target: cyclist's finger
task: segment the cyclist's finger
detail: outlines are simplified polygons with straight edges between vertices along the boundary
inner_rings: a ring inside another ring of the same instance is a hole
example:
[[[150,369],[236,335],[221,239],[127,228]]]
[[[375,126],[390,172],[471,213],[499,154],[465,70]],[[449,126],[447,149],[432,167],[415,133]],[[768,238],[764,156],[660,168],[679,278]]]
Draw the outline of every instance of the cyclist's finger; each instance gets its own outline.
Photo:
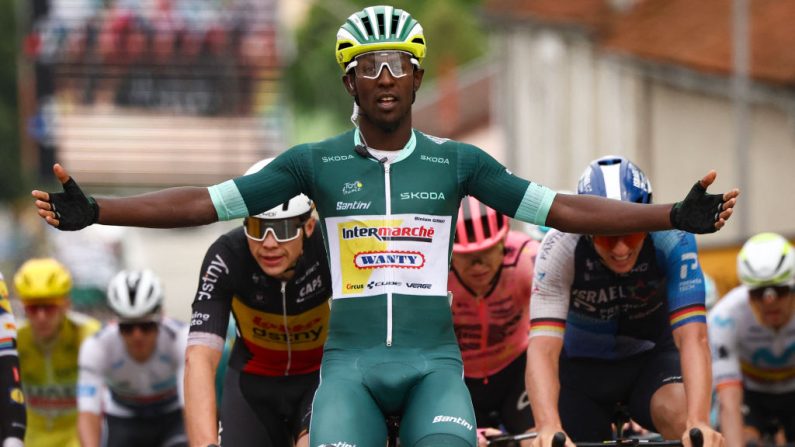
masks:
[[[699,182],[704,189],[707,189],[714,181],[717,175],[716,171],[714,170],[710,170]]]
[[[38,201],[42,201],[43,202],[48,203],[50,199],[49,194],[48,192],[38,190],[34,190],[30,193],[36,200],[37,198],[37,203],[36,204],[38,207]]]
[[[723,198],[725,202],[727,202],[733,199],[735,199],[740,195],[740,190],[736,188],[734,188],[729,191],[725,192]],[[733,203],[737,201],[735,200],[734,201]]]
[[[69,179],[70,177],[66,170],[59,163],[55,163],[53,166],[53,171],[55,175],[58,179],[61,184],[65,184]]]

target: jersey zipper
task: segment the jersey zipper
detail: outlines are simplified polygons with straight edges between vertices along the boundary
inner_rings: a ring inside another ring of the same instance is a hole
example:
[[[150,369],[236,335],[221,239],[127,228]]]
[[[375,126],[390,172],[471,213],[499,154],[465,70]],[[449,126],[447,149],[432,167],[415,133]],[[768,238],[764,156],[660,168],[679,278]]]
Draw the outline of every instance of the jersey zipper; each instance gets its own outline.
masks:
[[[288,325],[286,295],[286,281],[281,281],[281,289],[283,309],[283,321],[285,332],[286,341],[287,347],[287,361],[284,375],[286,376],[289,375],[291,364],[291,350],[290,333]]]
[[[390,162],[386,162],[382,165],[384,166],[385,188],[385,195],[386,215],[387,221],[390,221],[391,215],[391,192],[390,169]],[[391,290],[387,294],[387,318],[386,325],[387,323],[386,346],[389,347],[392,345],[392,302],[393,298]],[[387,271],[387,280],[389,283],[393,282],[393,269],[390,267]]]

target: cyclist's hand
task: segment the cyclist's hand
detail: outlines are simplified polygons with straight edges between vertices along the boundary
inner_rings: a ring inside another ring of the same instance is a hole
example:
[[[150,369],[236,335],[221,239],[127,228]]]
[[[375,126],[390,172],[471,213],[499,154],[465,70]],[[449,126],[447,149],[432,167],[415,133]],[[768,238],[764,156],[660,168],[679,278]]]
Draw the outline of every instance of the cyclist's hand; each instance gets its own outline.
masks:
[[[64,192],[52,193],[36,190],[32,191],[32,196],[36,199],[35,205],[38,209],[38,213],[48,224],[61,230],[70,231],[79,230],[97,222],[99,217],[99,208],[95,200],[91,196],[86,196],[78,185],[60,164],[54,164],[53,171],[63,187]]]
[[[500,430],[490,427],[485,428],[478,428],[477,433],[478,447],[488,447],[488,442],[487,437],[498,436],[502,434]]]
[[[553,445],[553,439],[557,433],[565,434],[561,426],[550,427],[546,428],[542,427],[537,427],[537,431],[538,435],[532,440],[531,447],[558,447]],[[565,447],[576,447],[568,436],[565,437]]]
[[[688,427],[681,440],[684,447],[724,447],[725,443],[723,435],[715,430],[707,424],[696,424]],[[696,428],[701,432],[702,446],[694,446],[690,434],[692,429]]]
[[[706,192],[707,187],[713,183],[717,175],[715,171],[711,170],[699,181],[693,187],[683,201],[675,203],[670,212],[670,221],[674,228],[693,233],[699,234],[715,232],[722,228],[730,217],[739,195],[739,190],[735,188],[723,194],[710,194]]]

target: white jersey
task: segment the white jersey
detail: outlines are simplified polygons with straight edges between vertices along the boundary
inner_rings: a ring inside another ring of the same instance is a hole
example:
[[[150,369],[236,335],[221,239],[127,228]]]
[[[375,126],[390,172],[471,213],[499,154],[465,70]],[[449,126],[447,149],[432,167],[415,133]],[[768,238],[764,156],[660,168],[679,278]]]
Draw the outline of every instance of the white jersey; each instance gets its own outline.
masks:
[[[78,411],[122,417],[145,416],[150,417],[175,411],[183,407],[183,375],[188,326],[171,318],[163,318],[159,328],[156,348],[150,358],[141,364],[129,356],[120,333],[118,324],[112,323],[82,344],[79,356]]]
[[[712,358],[713,374],[716,387],[740,383],[749,390],[768,393],[782,393],[795,391],[795,318],[791,318],[788,323],[777,331],[759,323],[749,304],[748,289],[744,286],[739,286],[731,291],[715,305],[708,316],[709,337],[712,350]]]

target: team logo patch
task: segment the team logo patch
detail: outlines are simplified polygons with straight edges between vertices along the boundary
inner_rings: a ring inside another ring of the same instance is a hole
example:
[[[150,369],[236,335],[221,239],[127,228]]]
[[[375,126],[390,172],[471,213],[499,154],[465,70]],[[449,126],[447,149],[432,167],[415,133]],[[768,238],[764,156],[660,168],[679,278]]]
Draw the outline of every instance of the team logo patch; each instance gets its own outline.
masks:
[[[342,193],[346,195],[357,192],[361,191],[363,187],[364,186],[362,182],[358,180],[355,181],[347,183],[345,183],[342,190]]]
[[[10,397],[11,401],[16,403],[19,404],[25,404],[24,395],[21,389],[17,387],[15,387],[10,389]]]

